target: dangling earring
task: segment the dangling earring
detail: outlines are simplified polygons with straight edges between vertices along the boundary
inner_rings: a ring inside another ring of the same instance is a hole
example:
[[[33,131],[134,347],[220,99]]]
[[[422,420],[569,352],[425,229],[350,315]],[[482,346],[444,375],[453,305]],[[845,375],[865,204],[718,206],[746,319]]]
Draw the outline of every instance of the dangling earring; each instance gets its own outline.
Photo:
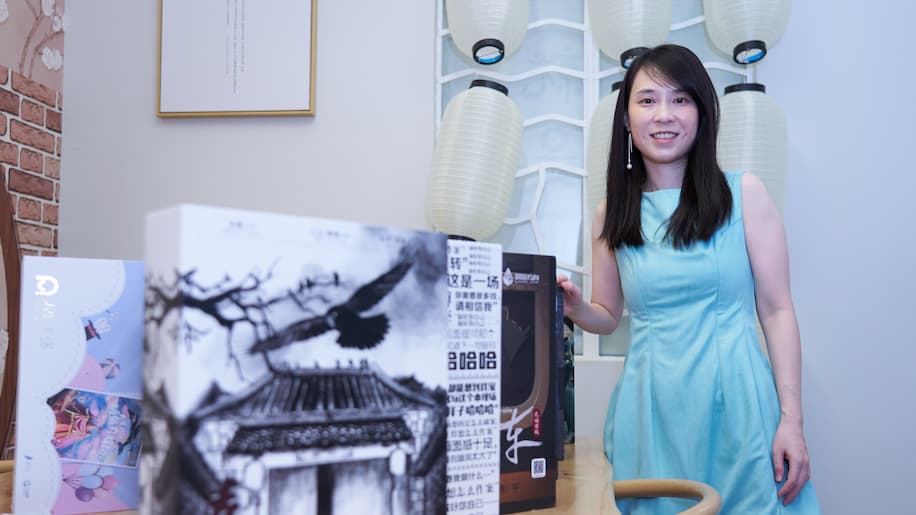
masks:
[[[632,163],[631,159],[632,147],[632,139],[631,134],[628,130],[628,142],[627,159],[627,163],[626,167],[628,171],[632,170]]]

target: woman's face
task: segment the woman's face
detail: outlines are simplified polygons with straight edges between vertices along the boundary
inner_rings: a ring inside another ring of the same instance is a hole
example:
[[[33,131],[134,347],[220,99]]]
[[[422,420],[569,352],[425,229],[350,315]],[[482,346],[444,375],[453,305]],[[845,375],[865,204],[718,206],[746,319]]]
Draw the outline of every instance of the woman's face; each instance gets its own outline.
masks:
[[[634,78],[628,105],[628,128],[632,135],[633,145],[637,147],[642,154],[647,169],[660,166],[675,165],[686,167],[688,156],[696,137],[698,125],[698,110],[696,104],[687,92],[656,81],[642,68]]]

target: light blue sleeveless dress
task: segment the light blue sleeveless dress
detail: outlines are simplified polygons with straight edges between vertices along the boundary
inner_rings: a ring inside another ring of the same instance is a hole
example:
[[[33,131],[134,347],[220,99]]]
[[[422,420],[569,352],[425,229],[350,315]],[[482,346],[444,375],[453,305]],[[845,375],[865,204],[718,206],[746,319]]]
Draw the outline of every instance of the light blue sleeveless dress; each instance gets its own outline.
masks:
[[[810,480],[793,503],[784,508],[778,498],[772,463],[772,441],[781,415],[772,370],[758,342],[755,320],[754,282],[746,249],[742,210],[741,173],[725,173],[734,199],[731,219],[709,240],[678,251],[663,240],[667,221],[679,203],[680,190],[674,189],[642,194],[641,219],[645,244],[641,247],[621,247],[616,254],[625,301],[632,319],[631,345],[622,374],[612,396],[605,425],[605,449],[613,467],[614,479],[673,478],[696,480],[713,486],[723,497],[722,514],[815,514],[821,512]],[[696,503],[688,500],[619,500],[622,513],[672,515]]]

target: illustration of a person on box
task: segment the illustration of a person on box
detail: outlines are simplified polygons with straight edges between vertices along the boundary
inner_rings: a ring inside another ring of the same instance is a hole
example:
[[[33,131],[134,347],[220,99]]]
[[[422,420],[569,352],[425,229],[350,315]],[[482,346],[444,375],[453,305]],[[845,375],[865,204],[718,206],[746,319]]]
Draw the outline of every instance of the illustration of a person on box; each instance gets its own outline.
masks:
[[[139,404],[137,400],[71,389],[65,389],[47,400],[55,416],[55,428],[52,443],[61,458],[107,464],[135,466],[139,452]]]

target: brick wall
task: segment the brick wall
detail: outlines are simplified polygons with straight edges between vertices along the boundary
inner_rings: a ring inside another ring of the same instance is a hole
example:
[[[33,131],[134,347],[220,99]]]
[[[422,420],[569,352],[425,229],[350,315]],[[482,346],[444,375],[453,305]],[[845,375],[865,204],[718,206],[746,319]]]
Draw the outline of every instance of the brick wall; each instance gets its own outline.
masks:
[[[58,255],[58,214],[60,195],[60,167],[62,94],[17,73],[0,64],[0,172],[5,178],[10,195],[22,255]]]

